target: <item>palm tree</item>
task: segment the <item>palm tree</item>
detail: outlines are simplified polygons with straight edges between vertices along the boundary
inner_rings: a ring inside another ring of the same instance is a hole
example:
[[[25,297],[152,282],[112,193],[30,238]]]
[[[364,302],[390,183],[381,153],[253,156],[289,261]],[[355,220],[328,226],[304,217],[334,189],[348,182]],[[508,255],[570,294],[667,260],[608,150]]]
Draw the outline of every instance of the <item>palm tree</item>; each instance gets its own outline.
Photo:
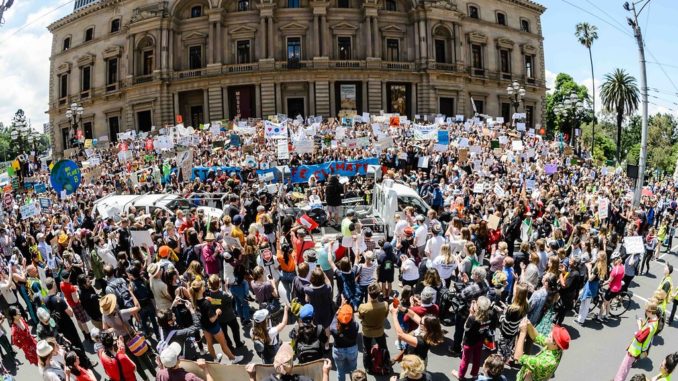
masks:
[[[593,109],[592,128],[591,156],[594,152],[595,140],[595,125],[596,121],[595,112],[596,111],[595,104],[595,96],[596,90],[595,83],[594,70],[591,47],[595,39],[598,39],[597,26],[584,22],[576,24],[576,28],[575,35],[580,43],[588,49],[589,54],[592,78],[592,105]]]
[[[615,69],[615,71],[605,75],[605,80],[601,87],[601,98],[604,108],[609,112],[615,112],[617,117],[617,163],[621,162],[621,140],[622,124],[624,116],[630,115],[637,110],[639,101],[639,91],[635,78],[622,69]]]

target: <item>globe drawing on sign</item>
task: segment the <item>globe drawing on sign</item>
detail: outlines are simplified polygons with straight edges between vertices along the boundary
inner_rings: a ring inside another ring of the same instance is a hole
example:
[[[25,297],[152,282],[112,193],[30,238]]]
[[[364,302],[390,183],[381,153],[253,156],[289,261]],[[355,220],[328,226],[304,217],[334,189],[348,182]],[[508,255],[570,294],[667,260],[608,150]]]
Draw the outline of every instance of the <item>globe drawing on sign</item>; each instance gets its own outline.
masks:
[[[53,165],[50,175],[50,180],[52,187],[58,194],[65,190],[67,195],[69,195],[75,192],[79,186],[81,181],[81,173],[80,169],[74,161],[70,160],[62,160]]]

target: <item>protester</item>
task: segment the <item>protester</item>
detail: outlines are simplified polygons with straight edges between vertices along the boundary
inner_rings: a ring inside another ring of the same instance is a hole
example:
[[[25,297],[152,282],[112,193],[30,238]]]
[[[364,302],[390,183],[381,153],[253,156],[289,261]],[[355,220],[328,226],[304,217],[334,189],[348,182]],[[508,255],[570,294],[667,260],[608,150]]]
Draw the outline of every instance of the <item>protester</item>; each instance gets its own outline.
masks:
[[[552,378],[561,360],[564,351],[568,349],[571,340],[568,332],[565,328],[558,326],[554,326],[551,333],[548,337],[540,335],[528,319],[523,319],[520,325],[520,334],[517,340],[514,358],[521,368],[517,376],[517,381],[545,381]],[[543,348],[537,355],[531,355],[525,354],[525,339],[528,337]]]

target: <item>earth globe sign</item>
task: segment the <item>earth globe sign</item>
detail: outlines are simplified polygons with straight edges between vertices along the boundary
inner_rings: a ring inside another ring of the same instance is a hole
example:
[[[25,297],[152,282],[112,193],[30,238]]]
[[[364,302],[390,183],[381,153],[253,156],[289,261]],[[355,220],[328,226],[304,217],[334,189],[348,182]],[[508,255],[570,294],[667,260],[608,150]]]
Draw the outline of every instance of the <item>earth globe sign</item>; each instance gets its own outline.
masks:
[[[58,193],[60,193],[65,190],[67,195],[69,195],[75,192],[81,183],[81,171],[77,164],[71,160],[61,160],[53,166],[50,176],[50,181],[53,189]]]

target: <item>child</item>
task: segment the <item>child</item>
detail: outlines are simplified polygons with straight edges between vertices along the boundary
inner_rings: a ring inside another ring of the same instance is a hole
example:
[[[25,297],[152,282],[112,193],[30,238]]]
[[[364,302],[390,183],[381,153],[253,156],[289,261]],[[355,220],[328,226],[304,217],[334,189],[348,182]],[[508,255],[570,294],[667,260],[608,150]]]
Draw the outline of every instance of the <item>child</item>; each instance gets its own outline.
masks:
[[[480,375],[476,381],[507,381],[506,377],[502,373],[504,366],[504,362],[502,356],[498,354],[493,354],[488,356],[483,365],[484,375]]]

